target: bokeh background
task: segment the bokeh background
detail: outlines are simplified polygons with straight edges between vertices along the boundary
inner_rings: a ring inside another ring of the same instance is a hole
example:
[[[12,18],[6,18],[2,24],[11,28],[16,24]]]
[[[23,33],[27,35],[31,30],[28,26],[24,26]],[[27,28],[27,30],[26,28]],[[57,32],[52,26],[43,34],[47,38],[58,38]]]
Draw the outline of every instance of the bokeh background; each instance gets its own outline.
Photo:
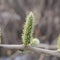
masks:
[[[21,36],[24,23],[26,20],[26,15],[29,14],[30,10],[31,11],[33,12],[35,16],[35,21],[36,19],[35,23],[34,36],[35,37],[39,39],[41,43],[44,43],[50,45],[56,45],[57,41],[58,34],[60,33],[60,0],[0,0],[0,27],[2,35],[1,37],[2,39],[0,40],[0,44],[22,44],[22,41]],[[60,58],[53,56],[52,56],[45,54],[40,54],[40,55],[35,53],[29,54],[24,54],[26,55],[22,54],[16,53],[17,50],[12,49],[14,50],[2,48],[0,46],[0,60],[60,60]],[[13,57],[10,56],[14,55],[13,56]]]

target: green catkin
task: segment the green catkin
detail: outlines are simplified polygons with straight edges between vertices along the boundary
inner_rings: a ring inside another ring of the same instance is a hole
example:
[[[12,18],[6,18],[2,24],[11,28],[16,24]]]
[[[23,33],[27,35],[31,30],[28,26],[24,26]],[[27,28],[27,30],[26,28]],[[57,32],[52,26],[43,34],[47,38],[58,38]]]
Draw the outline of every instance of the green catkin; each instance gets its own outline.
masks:
[[[59,53],[60,51],[60,34],[59,34],[57,42],[57,49]]]
[[[33,36],[34,24],[34,16],[32,12],[30,12],[28,16],[27,14],[26,20],[23,31],[22,38],[24,45],[27,46],[29,44],[33,37],[31,36]]]

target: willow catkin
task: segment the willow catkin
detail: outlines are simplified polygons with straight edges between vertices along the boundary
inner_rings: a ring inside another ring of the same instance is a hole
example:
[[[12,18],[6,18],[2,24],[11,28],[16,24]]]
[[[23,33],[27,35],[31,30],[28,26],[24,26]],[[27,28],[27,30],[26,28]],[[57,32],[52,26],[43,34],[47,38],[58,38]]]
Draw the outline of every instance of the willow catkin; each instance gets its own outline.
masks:
[[[57,49],[59,53],[60,51],[60,34],[59,34],[57,42]]]
[[[30,12],[28,16],[27,14],[26,20],[23,31],[22,38],[24,45],[27,46],[29,44],[33,37],[31,36],[33,36],[34,24],[34,16],[32,12]]]

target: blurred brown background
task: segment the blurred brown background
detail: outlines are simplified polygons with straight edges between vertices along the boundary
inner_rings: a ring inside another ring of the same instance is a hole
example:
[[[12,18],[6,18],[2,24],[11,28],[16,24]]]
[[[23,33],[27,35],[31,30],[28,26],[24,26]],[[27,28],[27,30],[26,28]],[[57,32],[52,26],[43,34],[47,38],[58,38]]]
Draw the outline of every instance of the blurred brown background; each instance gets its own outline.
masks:
[[[1,39],[2,37],[1,44],[21,44],[22,42],[21,36],[23,27],[25,20],[27,14],[31,11],[34,13],[36,21],[35,24],[34,37],[38,38],[41,42],[42,43],[51,44],[49,45],[53,44],[51,45],[56,45],[57,37],[60,32],[60,0],[0,0],[0,26],[2,34]],[[18,50],[13,50],[0,48],[0,56],[8,56],[10,51],[11,54],[9,55],[11,55]],[[59,58],[50,56],[48,56],[46,60],[59,60]]]

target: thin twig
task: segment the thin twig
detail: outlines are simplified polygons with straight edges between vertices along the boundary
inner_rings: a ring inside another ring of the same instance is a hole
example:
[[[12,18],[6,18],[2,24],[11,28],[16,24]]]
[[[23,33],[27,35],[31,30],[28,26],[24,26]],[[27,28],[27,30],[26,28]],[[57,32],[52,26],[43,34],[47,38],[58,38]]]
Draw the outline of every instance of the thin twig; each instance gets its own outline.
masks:
[[[24,47],[23,43],[22,45],[12,45],[4,44],[0,44],[0,47],[13,49],[23,49]],[[36,47],[41,48],[53,50],[56,50],[57,48],[57,46],[56,45],[52,45],[44,44],[40,44],[40,45]]]
[[[60,52],[59,52],[56,50],[49,50],[40,48],[30,47],[29,45],[28,50],[29,50],[39,53],[39,54],[42,53],[48,54],[54,56],[60,57]]]
[[[4,48],[13,49],[24,49],[24,45],[23,44],[21,45],[12,45],[4,44],[0,44],[0,47]]]
[[[24,45],[0,45],[0,47],[12,49],[24,49],[30,50],[36,52],[40,54],[41,53],[43,53],[55,56],[60,57],[60,53],[58,52],[56,51],[58,50],[51,50],[45,49],[34,47],[28,46],[25,48]]]

